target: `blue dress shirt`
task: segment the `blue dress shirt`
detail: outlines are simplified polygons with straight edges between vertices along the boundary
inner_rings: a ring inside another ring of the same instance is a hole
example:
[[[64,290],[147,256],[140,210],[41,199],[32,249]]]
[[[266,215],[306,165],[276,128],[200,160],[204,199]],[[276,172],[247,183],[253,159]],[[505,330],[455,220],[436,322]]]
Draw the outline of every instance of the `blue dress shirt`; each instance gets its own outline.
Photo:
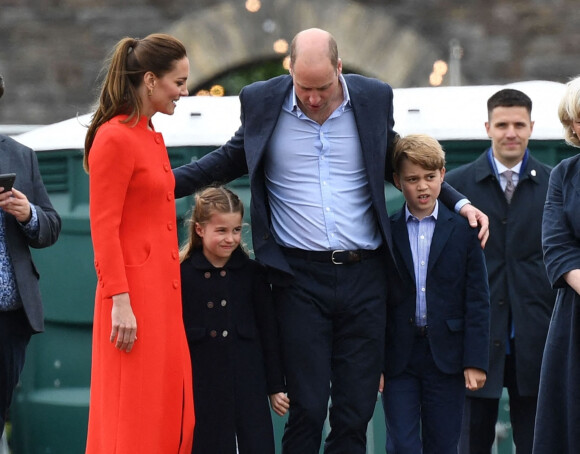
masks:
[[[410,246],[413,258],[416,288],[416,300],[415,323],[418,326],[428,326],[427,313],[426,280],[430,248],[438,214],[438,202],[437,200],[432,214],[420,220],[409,212],[408,208],[405,204],[405,216]]]
[[[266,185],[268,192],[273,234],[278,244],[286,247],[311,250],[350,249],[376,249],[383,243],[372,208],[366,170],[364,164],[360,142],[348,91],[344,78],[339,75],[344,97],[343,102],[322,125],[308,118],[298,106],[294,88],[290,93],[284,104],[276,127],[271,138],[265,161]]]

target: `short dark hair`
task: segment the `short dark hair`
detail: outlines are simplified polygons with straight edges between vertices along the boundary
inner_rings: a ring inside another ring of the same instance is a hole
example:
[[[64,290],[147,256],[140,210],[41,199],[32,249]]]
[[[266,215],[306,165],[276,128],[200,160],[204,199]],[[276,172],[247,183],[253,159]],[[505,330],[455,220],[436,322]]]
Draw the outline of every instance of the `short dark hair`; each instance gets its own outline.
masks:
[[[490,117],[493,110],[498,107],[525,107],[531,117],[532,105],[532,100],[524,93],[518,90],[506,88],[508,89],[503,89],[497,92],[487,100],[488,117]]]
[[[0,99],[3,96],[4,92],[4,80],[2,75],[0,75]]]

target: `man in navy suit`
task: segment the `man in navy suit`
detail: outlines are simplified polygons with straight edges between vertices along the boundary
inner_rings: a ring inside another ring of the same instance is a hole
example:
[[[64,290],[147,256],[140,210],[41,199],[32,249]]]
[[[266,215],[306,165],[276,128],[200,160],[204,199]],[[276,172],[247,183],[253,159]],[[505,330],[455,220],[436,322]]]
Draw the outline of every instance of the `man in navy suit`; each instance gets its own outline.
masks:
[[[268,267],[279,319],[290,412],[282,443],[283,454],[312,454],[319,453],[322,429],[326,417],[329,395],[332,403],[329,414],[331,431],[325,443],[326,453],[364,454],[366,447],[366,427],[374,412],[383,356],[387,287],[385,277],[391,258],[392,243],[384,193],[384,179],[392,179],[389,151],[395,138],[391,87],[377,80],[354,75],[343,75],[335,39],[320,28],[301,31],[292,41],[290,74],[249,85],[241,91],[241,126],[229,142],[205,157],[175,170],[176,197],[181,197],[214,182],[229,182],[247,173],[250,180],[253,248],[257,260]],[[482,242],[487,239],[487,216],[468,204],[460,208],[475,226],[480,222]],[[463,197],[447,185],[441,193],[452,208]]]
[[[32,334],[43,331],[44,325],[43,313],[38,281],[39,276],[31,257],[30,247],[39,248],[47,247],[55,243],[60,232],[61,219],[52,206],[40,175],[36,155],[31,149],[6,136],[0,135],[0,173],[16,173],[15,189],[0,193],[0,436],[3,431],[8,409],[24,363],[26,347]],[[4,91],[3,79],[0,75],[0,98]]]
[[[445,173],[445,155],[438,141],[426,135],[410,135],[399,140],[396,145],[393,160],[395,186],[403,192],[407,204],[391,218],[394,252],[399,273],[392,275],[390,299],[387,308],[387,327],[383,400],[387,429],[387,453],[392,454],[457,454],[466,389],[475,390],[484,386],[488,364],[489,322],[489,293],[485,260],[476,233],[461,216],[454,213],[437,201]]]
[[[489,215],[493,234],[484,252],[489,276],[491,320],[489,353],[490,363],[486,387],[467,394],[459,453],[465,454],[490,454],[494,442],[499,403],[504,387],[508,390],[511,421],[514,441],[518,454],[531,454],[542,358],[556,294],[550,285],[543,260],[541,235],[543,214],[551,168],[534,158],[527,147],[535,123],[531,120],[532,100],[523,92],[509,88],[500,90],[490,97],[487,102],[488,120],[484,125],[492,143],[475,161],[450,171],[446,179]]]

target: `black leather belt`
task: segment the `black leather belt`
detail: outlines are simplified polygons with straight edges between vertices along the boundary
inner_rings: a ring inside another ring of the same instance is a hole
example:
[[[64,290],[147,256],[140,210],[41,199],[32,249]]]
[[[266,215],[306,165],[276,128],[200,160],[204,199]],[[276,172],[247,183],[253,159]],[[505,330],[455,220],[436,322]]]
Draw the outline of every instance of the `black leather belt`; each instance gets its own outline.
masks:
[[[377,256],[381,253],[382,248],[371,250],[364,249],[354,250],[313,251],[311,251],[294,248],[282,248],[285,255],[301,258],[308,261],[332,263],[338,265],[356,263]]]
[[[428,326],[415,326],[415,337],[421,337],[423,338],[428,336]]]

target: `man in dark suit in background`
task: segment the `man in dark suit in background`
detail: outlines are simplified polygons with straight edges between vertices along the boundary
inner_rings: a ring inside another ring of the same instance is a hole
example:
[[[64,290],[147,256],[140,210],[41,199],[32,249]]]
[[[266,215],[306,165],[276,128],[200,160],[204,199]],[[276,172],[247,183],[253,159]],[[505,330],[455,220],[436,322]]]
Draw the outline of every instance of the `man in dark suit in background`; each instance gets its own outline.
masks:
[[[329,397],[332,403],[329,414],[331,431],[325,443],[325,453],[365,454],[366,448],[366,430],[375,408],[384,348],[387,266],[392,260],[391,236],[384,192],[384,179],[392,180],[390,149],[395,138],[391,87],[383,82],[352,74],[344,75],[335,40],[329,33],[317,28],[299,32],[291,43],[290,74],[249,85],[240,92],[242,125],[233,138],[217,150],[199,160],[175,169],[176,197],[182,197],[212,182],[228,182],[248,173],[250,178],[252,237],[256,259],[269,268],[279,320],[290,411],[282,443],[283,454],[318,454]],[[481,234],[483,242],[487,237],[487,217],[468,203],[461,210],[476,227],[478,219],[484,225]],[[462,196],[446,185],[442,192],[445,202],[453,209]]]
[[[485,386],[480,390],[467,394],[459,453],[465,454],[490,453],[494,441],[499,401],[504,385],[508,389],[513,436],[518,454],[531,454],[541,362],[550,319],[555,300],[555,293],[550,287],[543,261],[541,238],[542,215],[551,168],[532,157],[527,147],[535,123],[531,120],[532,100],[519,90],[504,89],[490,97],[487,104],[488,120],[485,126],[492,143],[490,147],[474,162],[449,172],[445,179],[489,216],[491,237],[484,251],[488,272],[491,296],[490,363]]]
[[[31,149],[6,136],[0,135],[0,173],[16,173],[16,178],[13,189],[0,194],[0,435],[3,431],[9,406],[24,363],[26,347],[32,334],[43,331],[44,325],[43,312],[38,282],[39,276],[31,257],[30,248],[45,248],[55,243],[60,233],[61,221],[59,216],[52,206],[40,175],[36,155]],[[0,75],[0,98],[4,92],[4,83]]]

